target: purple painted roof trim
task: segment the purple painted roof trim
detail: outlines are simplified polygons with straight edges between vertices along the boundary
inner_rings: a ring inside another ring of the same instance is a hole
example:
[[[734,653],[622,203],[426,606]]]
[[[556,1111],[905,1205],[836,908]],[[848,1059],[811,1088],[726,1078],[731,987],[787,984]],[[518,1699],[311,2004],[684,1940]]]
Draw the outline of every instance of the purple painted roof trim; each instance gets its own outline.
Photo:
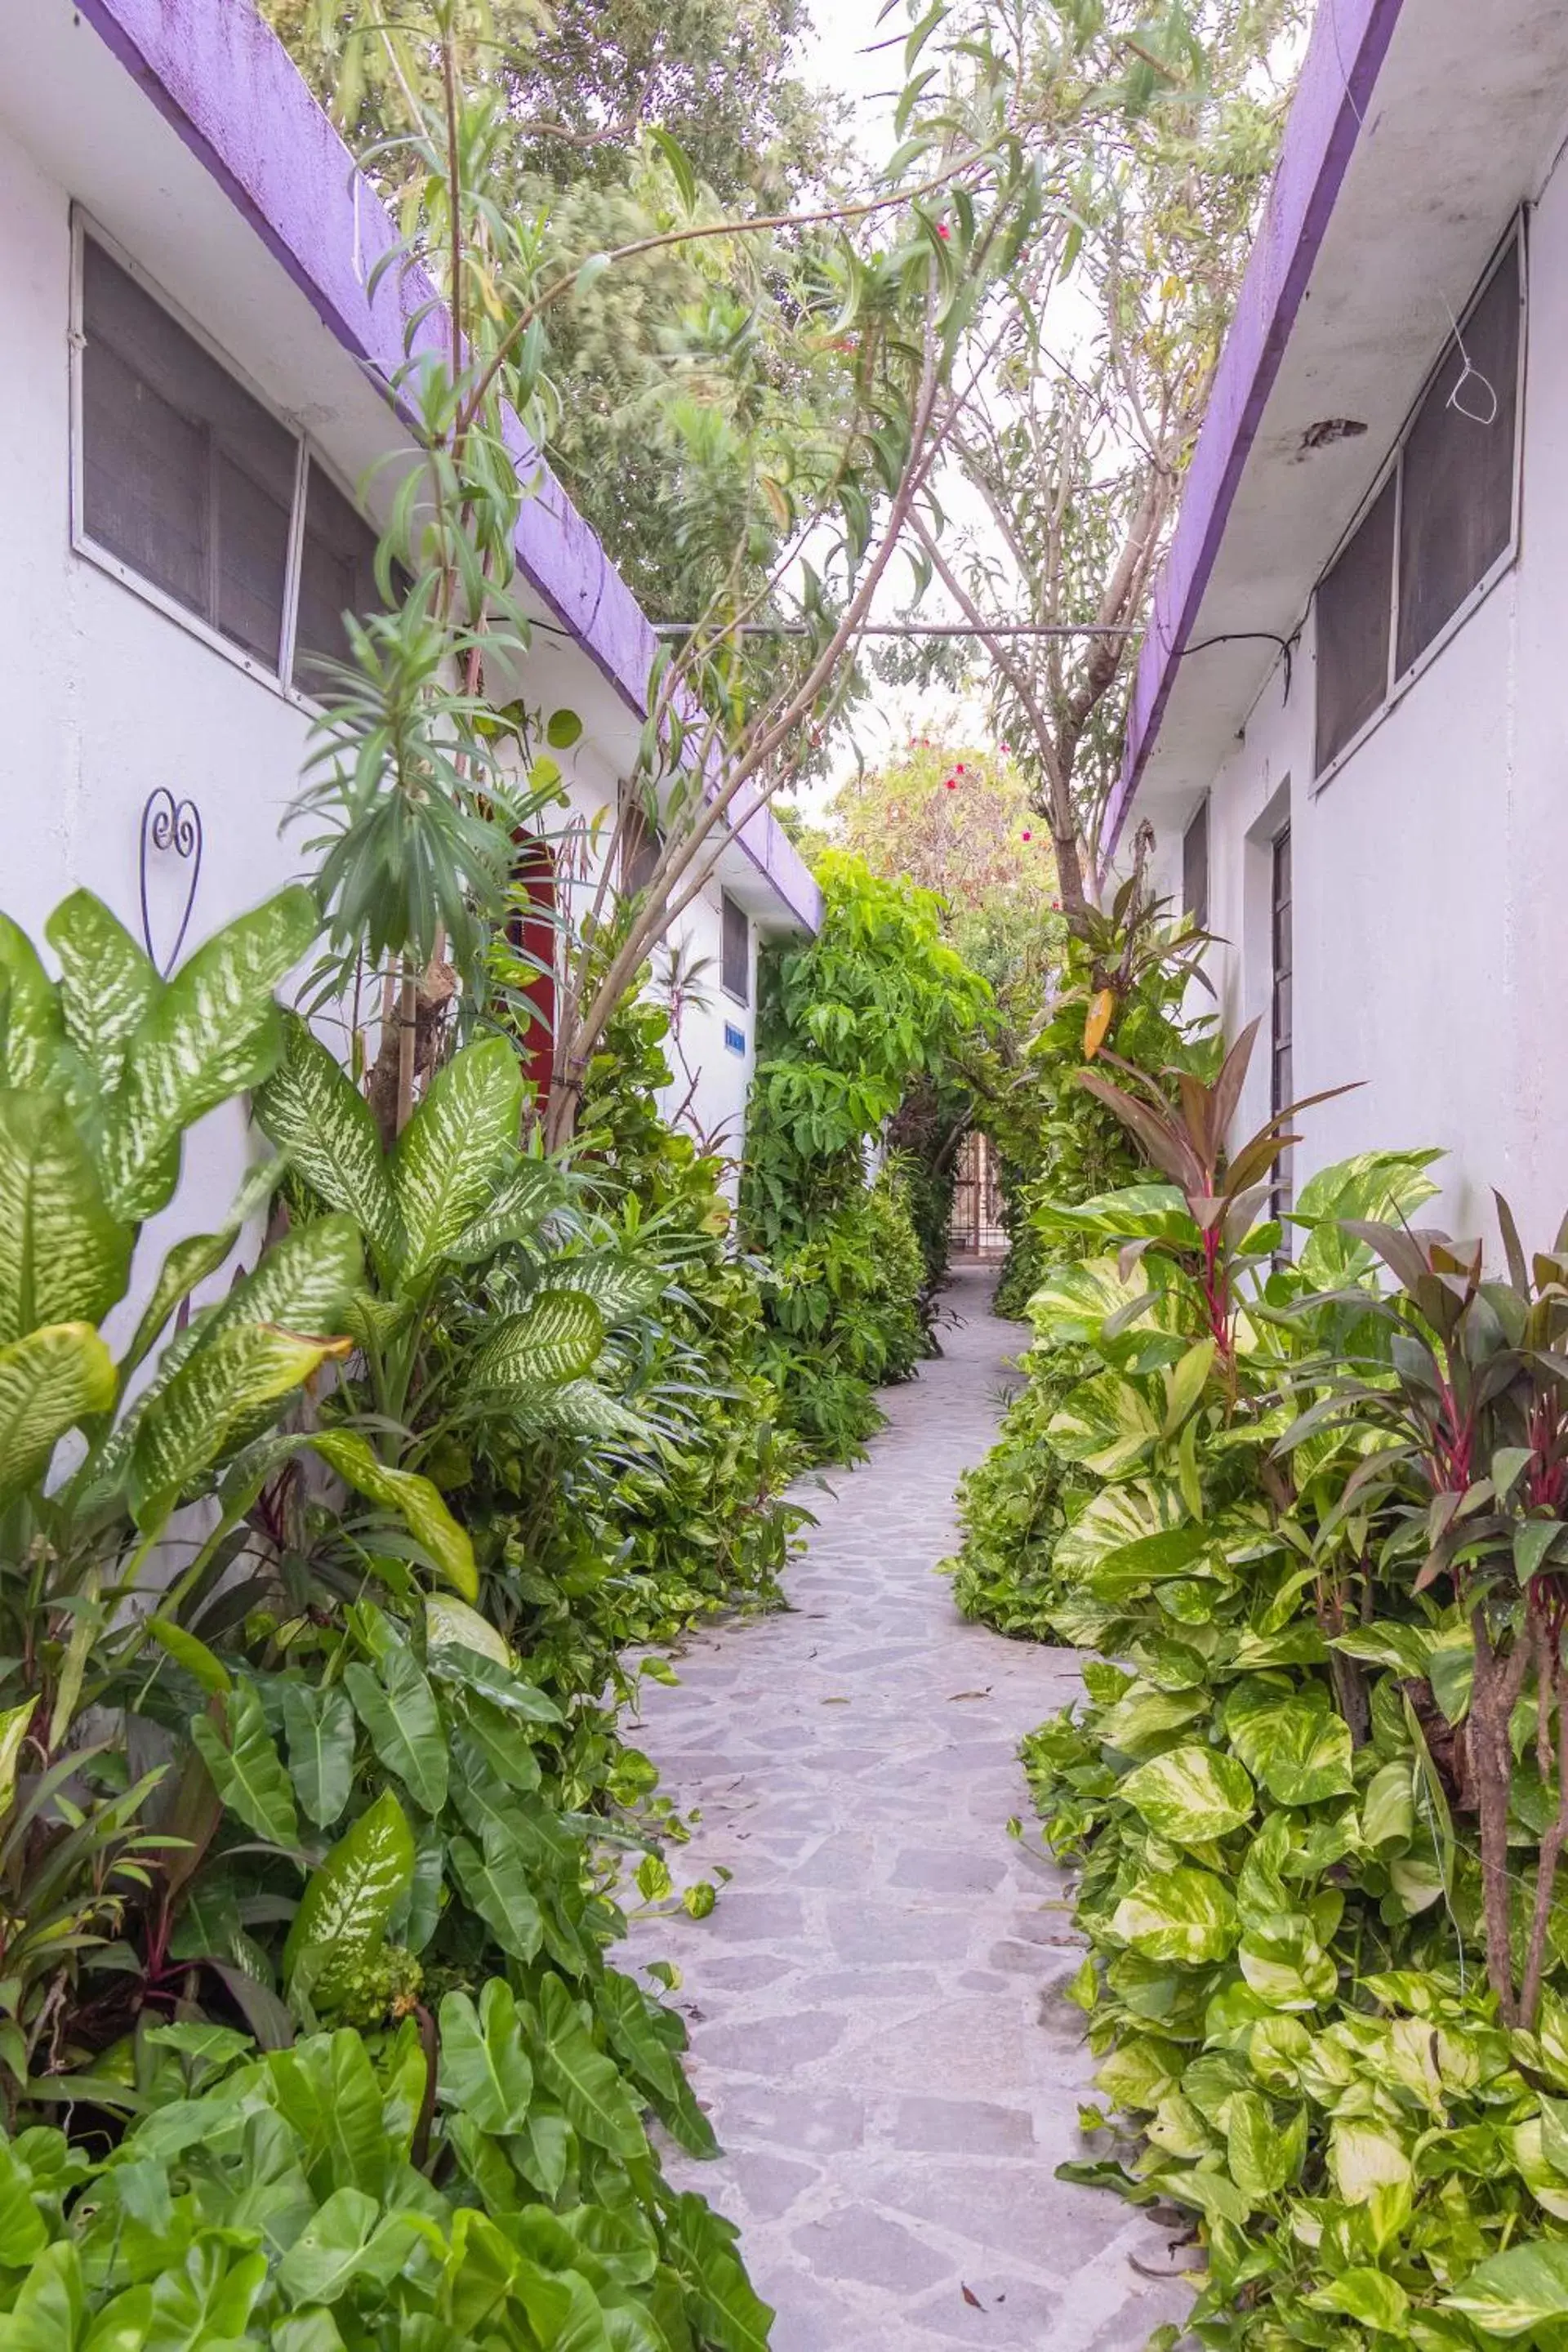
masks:
[[[1159,727],[1226,528],[1237,490],[1289,339],[1401,9],[1403,0],[1321,0],[1263,220],[1219,363],[1207,413],[1190,468],[1172,546],[1161,573],[1135,679],[1123,770],[1108,813],[1106,859],[1113,854]]]
[[[405,362],[404,311],[425,297],[389,271],[371,301],[363,280],[395,239],[393,224],[277,37],[247,0],[75,0],[79,14],[98,32],[308,299],[335,338],[385,384]],[[657,641],[636,599],[553,476],[542,468],[539,494],[524,503],[516,544],[518,566],[633,712],[642,717]],[[787,909],[810,929],[820,923],[820,899],[814,880],[765,806],[736,828],[736,841]],[[538,461],[520,426],[512,447],[525,478]],[[440,336],[440,320],[426,320],[421,341]]]

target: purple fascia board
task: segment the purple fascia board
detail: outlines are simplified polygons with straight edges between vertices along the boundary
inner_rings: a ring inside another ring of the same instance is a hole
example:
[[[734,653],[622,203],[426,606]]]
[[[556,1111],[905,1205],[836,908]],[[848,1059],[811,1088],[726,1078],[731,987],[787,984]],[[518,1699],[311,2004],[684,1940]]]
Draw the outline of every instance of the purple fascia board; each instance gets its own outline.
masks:
[[[387,388],[405,361],[405,320],[431,290],[389,269],[371,299],[365,281],[396,238],[392,222],[276,36],[247,0],[76,0],[77,14],[94,28],[315,309],[336,340]],[[524,503],[516,542],[518,567],[636,716],[642,717],[657,642],[645,615],[595,536],[517,425],[511,446],[524,480],[537,473],[537,494]],[[735,829],[735,840],[786,908],[809,930],[820,923],[820,900],[814,879],[765,807]],[[419,340],[434,345],[445,335],[444,319],[434,313],[423,322]]]
[[[1220,360],[1208,408],[1189,473],[1170,551],[1159,578],[1134,684],[1123,768],[1108,813],[1106,862],[1113,854],[1159,727],[1222,542],[1235,498],[1367,112],[1404,0],[1321,0],[1262,224]]]

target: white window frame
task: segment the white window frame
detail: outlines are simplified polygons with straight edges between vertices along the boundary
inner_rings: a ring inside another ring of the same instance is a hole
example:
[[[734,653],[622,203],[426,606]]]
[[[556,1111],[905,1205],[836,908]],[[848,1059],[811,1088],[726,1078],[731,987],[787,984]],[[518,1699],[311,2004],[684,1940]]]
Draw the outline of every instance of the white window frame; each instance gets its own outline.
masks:
[[[1394,550],[1389,611],[1388,671],[1384,698],[1362,725],[1314,778],[1308,792],[1312,799],[1331,783],[1441,654],[1518,561],[1521,539],[1525,409],[1530,310],[1528,208],[1521,208],[1490,255],[1458,325],[1461,334],[1512,244],[1518,248],[1520,329],[1516,373],[1511,509],[1509,539],[1502,551],[1432,638],[1401,672],[1398,667],[1400,573],[1404,488],[1404,454],[1416,418],[1431,387],[1450,357],[1451,339],[1445,344],[1413,400],[1389,453],[1314,585],[1312,596],[1315,710],[1317,599],[1322,585],[1393,476],[1394,482]]]
[[[753,925],[750,913],[731,893],[721,887],[720,896],[720,962],[721,992],[733,1003],[749,1010],[752,1003],[753,963],[752,941]],[[743,919],[745,926],[745,955],[747,985],[745,992],[738,993],[723,980],[723,951],[726,908],[732,906]]]
[[[317,715],[325,706],[292,682],[310,467],[314,463],[359,513],[361,503],[333,464],[291,417],[89,212],[75,204],[71,217],[72,237],[69,310],[69,459],[70,543],[74,553],[104,572],[258,684],[305,714]],[[91,538],[85,527],[85,449],[83,427],[84,248],[89,236],[239,387],[288,432],[295,446],[294,489],[283,590],[279,669],[271,667]]]

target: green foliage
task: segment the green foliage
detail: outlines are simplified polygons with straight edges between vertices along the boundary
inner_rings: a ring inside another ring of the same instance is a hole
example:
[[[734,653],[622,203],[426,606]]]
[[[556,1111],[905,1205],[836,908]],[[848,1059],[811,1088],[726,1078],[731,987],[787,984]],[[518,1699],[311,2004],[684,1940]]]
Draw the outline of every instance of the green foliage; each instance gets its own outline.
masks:
[[[48,2125],[0,2140],[7,2231],[0,2326],[16,2346],[89,2342],[145,2352],[176,2345],[241,2344],[293,2352],[331,2347],[590,2347],[693,2342],[744,2352],[764,2344],[771,2315],[747,2288],[726,2224],[661,2186],[627,2084],[643,2073],[676,2079],[681,2028],[623,1978],[606,1976],[599,2004],[578,2001],[552,1976],[533,1998],[496,1976],[441,2001],[439,2039],[413,2020],[366,2036],[344,2028],[264,2053],[222,2026],[144,2021],[103,2093],[120,2092],[135,2120],[117,2147],[85,2149]]]
[[[1183,1182],[1145,1182],[1038,1212],[1045,1232],[1095,1254],[1060,1263],[1037,1289],[1030,1429],[1066,1467],[1029,1571],[1004,1595],[1021,1626],[1090,1648],[1087,1696],[1026,1742],[1026,1763],[1051,1848],[1079,1864],[1076,1912],[1091,1950],[1073,1987],[1101,2067],[1082,2122],[1093,2151],[1067,2174],[1192,2211],[1205,2253],[1192,2326],[1212,2347],[1406,2343],[1457,2351],[1517,2336],[1547,2344],[1562,2317],[1568,2148],[1558,2126],[1568,1948],[1556,1885],[1563,1618],[1552,1607],[1562,1389],[1539,1351],[1555,1309],[1556,1261],[1483,1285],[1478,1255],[1410,1234],[1431,1154],[1373,1153],[1313,1177],[1295,1202],[1299,1259],[1284,1265],[1261,1192],[1280,1147],[1277,1128],[1226,1158],[1215,1146],[1246,1043],[1213,1088],[1189,1084],[1180,1113],[1096,1079]],[[1500,1874],[1489,1860],[1486,1732],[1512,1660],[1501,1805],[1507,1843]],[[1001,1550],[1003,1498],[989,1495],[985,1538]],[[1375,1283],[1381,1250],[1405,1286],[1390,1297]],[[1543,1585],[1514,1570],[1540,1550]]]
[[[957,1055],[991,1021],[991,991],[942,937],[938,904],[928,891],[876,878],[859,859],[831,852],[820,864],[825,918],[816,940],[768,950],[763,960],[759,993],[759,1054],[741,1201],[745,1238],[769,1258],[774,1278],[764,1297],[769,1331],[764,1363],[782,1392],[788,1422],[820,1459],[850,1457],[879,1423],[871,1391],[881,1381],[906,1377],[925,1350],[922,1303],[927,1264],[897,1160],[868,1183],[866,1156],[916,1085],[942,1084]]]
[[[95,902],[69,901],[51,923],[61,981],[8,929],[0,1114],[0,1408],[8,1428],[1,1503],[0,2092],[13,2132],[0,2160],[26,2230],[10,2234],[0,2326],[30,2342],[58,2306],[126,2342],[392,2343],[761,2345],[767,2326],[722,2223],[666,2185],[644,2128],[647,2111],[693,2154],[714,2145],[680,2069],[680,2023],[608,1967],[622,1853],[682,1832],[616,1722],[635,1678],[618,1654],[739,1595],[769,1599],[800,1515],[780,1498],[795,1460],[748,1355],[761,1327],[755,1270],[729,1258],[718,1170],[657,1121],[661,1013],[634,1006],[590,1074],[590,1122],[575,1168],[523,1150],[518,1055],[500,1034],[459,1049],[435,1075],[390,1151],[356,1087],[270,990],[310,944],[314,909],[295,893],[210,941],[164,984]],[[243,1085],[281,1152],[220,1234],[176,1241],[118,1363],[95,1327],[128,1287],[137,1230],[119,1207],[173,1192],[183,1125]],[[145,1378],[145,1365],[190,1286],[214,1274],[282,1174],[289,1227],[216,1304],[196,1309]],[[200,1534],[181,1537],[175,1508],[211,1496]],[[336,1381],[300,1408],[300,1383],[328,1360]],[[75,1431],[70,1468],[49,1482],[56,1440]],[[38,2125],[68,2105],[72,2140]]]

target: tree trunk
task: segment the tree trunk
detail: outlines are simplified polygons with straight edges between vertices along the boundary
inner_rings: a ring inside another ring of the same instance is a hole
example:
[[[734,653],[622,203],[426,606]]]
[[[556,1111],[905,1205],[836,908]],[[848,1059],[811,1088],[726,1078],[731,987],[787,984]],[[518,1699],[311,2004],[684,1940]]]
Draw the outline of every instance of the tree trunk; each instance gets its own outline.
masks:
[[[1492,1646],[1482,1607],[1472,1611],[1475,1664],[1471,1706],[1472,1744],[1479,1820],[1483,1911],[1489,1980],[1498,2000],[1503,2023],[1511,2028],[1520,2022],[1520,2008],[1515,1993],[1511,1943],[1508,1830],[1512,1760],[1509,1732],[1514,1659],[1504,1660]],[[1519,1643],[1521,1664],[1527,1644]]]

